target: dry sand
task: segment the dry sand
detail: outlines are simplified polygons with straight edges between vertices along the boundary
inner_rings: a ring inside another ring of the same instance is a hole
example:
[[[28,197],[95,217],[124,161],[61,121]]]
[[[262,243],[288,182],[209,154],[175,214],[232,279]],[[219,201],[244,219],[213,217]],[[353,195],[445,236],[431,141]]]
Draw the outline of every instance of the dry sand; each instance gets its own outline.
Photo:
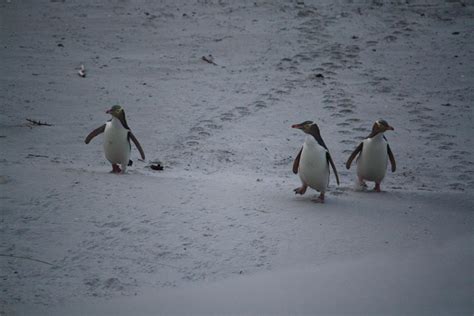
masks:
[[[206,1],[69,1],[9,1],[0,2],[0,85],[0,315],[77,314],[365,314],[473,314],[474,204],[473,108],[474,92],[474,4],[470,1]],[[291,173],[291,164],[305,137],[289,126],[306,120],[317,121],[341,176],[339,188],[332,178],[325,205],[312,203],[313,191],[296,198],[292,190],[299,185],[299,178]],[[399,166],[395,173],[388,172],[380,194],[354,191],[355,169],[347,170],[343,166],[352,149],[368,134],[374,119],[385,118],[396,130],[386,134]],[[113,175],[102,151],[101,136],[85,146],[84,137],[109,118],[104,111],[117,102],[125,107],[129,124],[146,151],[147,161],[138,161],[138,152],[132,148],[133,165],[126,175]],[[157,161],[166,167],[160,173],[148,167]],[[27,122],[27,118],[53,125],[40,126]],[[212,54],[215,65],[201,59]],[[87,76],[77,75],[82,64]]]

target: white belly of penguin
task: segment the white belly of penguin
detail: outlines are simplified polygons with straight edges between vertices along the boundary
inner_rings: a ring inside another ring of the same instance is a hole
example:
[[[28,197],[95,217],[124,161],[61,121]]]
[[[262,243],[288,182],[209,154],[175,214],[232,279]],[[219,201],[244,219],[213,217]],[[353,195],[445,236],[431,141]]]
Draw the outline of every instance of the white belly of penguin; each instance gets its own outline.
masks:
[[[363,144],[363,148],[359,158],[357,162],[357,175],[365,180],[370,181],[381,182],[385,176],[388,162],[388,158],[387,143],[383,138],[381,133],[373,138],[364,140]]]
[[[329,167],[326,154],[327,153],[326,149],[319,145],[312,136],[308,136],[304,144],[300,159],[298,172],[301,180],[310,187],[320,192],[325,193],[329,180]]]
[[[104,133],[104,148],[105,156],[108,161],[113,164],[128,164],[129,159],[130,155],[130,144],[128,140],[128,130],[123,127],[119,122],[120,125],[107,122]]]

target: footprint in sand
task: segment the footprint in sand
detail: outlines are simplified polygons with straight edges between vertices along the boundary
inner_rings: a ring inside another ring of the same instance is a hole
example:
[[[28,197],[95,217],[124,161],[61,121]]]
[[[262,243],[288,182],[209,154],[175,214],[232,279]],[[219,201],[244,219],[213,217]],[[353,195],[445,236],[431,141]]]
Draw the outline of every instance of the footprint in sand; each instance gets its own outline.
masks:
[[[452,183],[448,185],[450,189],[454,190],[463,191],[464,191],[464,187],[465,185],[461,183]]]
[[[299,65],[299,62],[290,58],[282,58],[280,61],[276,66],[278,70],[296,70],[298,65]]]
[[[355,113],[350,109],[343,109],[338,112],[339,113],[341,114],[344,115]]]
[[[344,68],[342,65],[338,65],[334,63],[330,62],[324,64],[330,64],[326,67],[332,71],[338,70]],[[331,59],[333,60],[340,61],[342,60],[342,57],[336,55],[332,55]]]
[[[441,142],[441,145],[437,147],[439,148],[437,149],[444,150],[451,150],[453,145],[455,145],[454,143],[450,142]]]
[[[341,130],[337,132],[340,134],[347,135],[349,134],[352,134],[352,132],[347,130]]]
[[[468,166],[472,167],[474,166],[474,162],[465,160],[463,160],[460,162],[463,166],[468,167]]]
[[[199,126],[195,126],[197,127],[193,127],[189,130],[192,132],[200,132],[204,131],[204,128]]]
[[[340,103],[338,103],[338,107],[340,107],[346,109],[354,109],[355,107],[352,103],[344,102]]]
[[[222,125],[214,124],[206,124],[205,126],[211,129],[222,129]]]
[[[200,139],[199,137],[194,135],[190,135],[189,137],[188,135],[188,139],[192,140],[196,140],[196,141]]]
[[[257,100],[259,101],[256,101],[252,104],[257,108],[266,108],[267,106],[266,102],[265,101]]]
[[[205,137],[209,137],[211,134],[207,132],[203,131],[202,131],[198,133],[200,136]]]
[[[375,90],[376,92],[381,93],[388,93],[392,92],[392,88],[390,86],[380,85],[381,86],[377,86],[377,88]]]
[[[198,146],[199,144],[199,142],[197,141],[189,141],[185,143],[189,146]]]
[[[233,120],[234,116],[235,116],[234,114],[230,112],[222,113],[220,117],[221,121],[229,121]]]
[[[389,36],[385,36],[384,39],[385,41],[389,43],[394,42],[398,39],[396,36],[392,35],[387,35]]]
[[[213,123],[213,120],[207,119],[203,119],[205,120],[201,120],[198,122],[203,123]]]
[[[239,106],[235,108],[238,112],[240,115],[241,116],[246,116],[250,114],[250,110],[246,107],[243,106]]]
[[[353,103],[352,99],[348,98],[343,98],[339,100],[341,103],[346,103],[353,104]]]
[[[439,140],[447,138],[453,138],[456,136],[442,133],[434,132],[432,133],[430,133],[426,138],[426,139],[431,140]]]
[[[331,96],[325,95],[323,100],[321,101],[326,104],[330,104],[335,103],[335,102],[332,98]]]
[[[469,175],[465,174],[460,174],[462,175],[458,175],[457,178],[458,180],[465,181],[471,180],[471,177]]]
[[[414,109],[407,112],[410,114],[415,115],[416,115],[420,113],[421,111],[418,109]]]
[[[343,140],[339,141],[340,143],[345,144],[352,145],[356,143],[356,141],[352,140]]]
[[[355,54],[360,52],[360,47],[357,45],[349,45],[345,48],[345,52],[347,53],[351,53]]]
[[[293,57],[293,58],[298,60],[301,61],[306,62],[314,60],[310,57],[304,54],[298,54]]]
[[[357,127],[353,128],[354,131],[363,132],[368,132],[368,129],[366,127],[360,126],[361,127]]]

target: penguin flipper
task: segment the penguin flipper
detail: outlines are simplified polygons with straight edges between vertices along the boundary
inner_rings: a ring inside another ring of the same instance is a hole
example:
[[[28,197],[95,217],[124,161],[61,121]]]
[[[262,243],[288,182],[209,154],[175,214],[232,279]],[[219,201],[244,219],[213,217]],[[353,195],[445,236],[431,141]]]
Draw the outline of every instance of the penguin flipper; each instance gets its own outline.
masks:
[[[361,151],[362,151],[363,147],[363,143],[361,142],[352,153],[348,159],[346,163],[346,168],[349,170],[352,162]]]
[[[87,144],[95,137],[100,134],[104,132],[105,130],[106,125],[104,124],[98,128],[94,130],[86,137],[85,142]]]
[[[297,174],[298,172],[299,164],[301,155],[303,148],[301,148],[294,161],[293,165],[293,169],[292,169],[294,174]]]
[[[142,159],[143,160],[145,159],[145,155],[143,150],[138,140],[130,130],[128,134],[129,138],[130,139],[131,139],[139,151]]]
[[[340,184],[338,175],[335,165],[329,152],[326,152],[326,156],[327,160],[331,166],[335,174],[336,180],[338,185]]]
[[[392,172],[395,172],[396,168],[396,162],[394,157],[393,152],[392,152],[390,147],[388,143],[387,145],[387,150],[389,159],[391,164],[391,168]]]

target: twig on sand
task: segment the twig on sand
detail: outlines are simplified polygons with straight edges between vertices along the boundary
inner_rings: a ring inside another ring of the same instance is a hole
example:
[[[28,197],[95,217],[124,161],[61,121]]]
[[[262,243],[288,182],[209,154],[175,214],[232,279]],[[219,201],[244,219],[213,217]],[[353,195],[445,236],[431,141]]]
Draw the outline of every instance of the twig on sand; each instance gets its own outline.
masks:
[[[214,61],[214,59],[212,55],[207,55],[209,56],[202,56],[201,60],[202,59],[203,61],[207,61],[206,62],[214,65],[217,66],[217,65]]]
[[[32,157],[39,158],[48,158],[50,157],[45,155],[31,154],[27,154],[29,155],[25,158],[34,158]]]
[[[53,125],[46,122],[43,122],[30,119],[27,118],[26,120],[30,122],[34,125],[41,126],[51,126]]]
[[[8,257],[20,259],[28,260],[45,264],[53,266],[55,266],[55,265],[49,262],[47,262],[42,260],[36,259],[29,257],[21,256],[17,256],[10,254],[0,254],[0,256],[4,257]]]
[[[214,39],[214,42],[218,42],[223,41],[223,40],[228,38],[232,38],[232,36],[225,36],[221,38]]]

